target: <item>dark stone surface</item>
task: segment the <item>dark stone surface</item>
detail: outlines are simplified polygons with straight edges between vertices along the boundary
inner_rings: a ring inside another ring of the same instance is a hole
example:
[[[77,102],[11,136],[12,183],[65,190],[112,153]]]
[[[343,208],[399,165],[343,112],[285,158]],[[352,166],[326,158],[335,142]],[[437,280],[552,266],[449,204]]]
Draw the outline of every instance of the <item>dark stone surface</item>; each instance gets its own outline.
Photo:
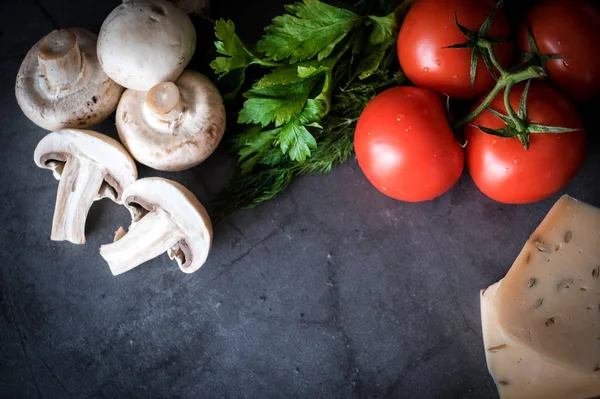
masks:
[[[503,277],[528,236],[559,196],[528,206],[505,206],[489,200],[476,189],[467,172],[452,191],[430,203],[406,204],[382,196],[366,181],[354,159],[328,175],[299,178],[284,195],[254,210],[238,212],[215,227],[214,248],[206,265],[193,275],[182,274],[166,255],[115,278],[97,252],[100,245],[111,241],[113,230],[130,222],[126,210],[105,199],[92,207],[87,226],[87,244],[79,246],[49,240],[57,184],[48,171],[37,168],[32,160],[33,150],[44,133],[21,114],[13,95],[14,80],[21,60],[32,44],[55,27],[83,26],[97,32],[103,19],[119,1],[21,0],[0,3],[0,156],[3,166],[0,177],[0,398],[114,398],[118,397],[247,398],[494,398],[497,394],[486,369],[481,338],[478,300],[479,290]],[[205,201],[225,185],[233,160],[222,150],[205,163],[187,172],[168,174],[140,168],[141,176],[162,175],[183,183]],[[281,8],[281,1],[238,3],[217,0],[216,14],[234,17],[242,32],[254,36]],[[592,143],[584,168],[564,192],[600,206],[600,153],[595,126],[587,123]],[[94,129],[116,137],[114,122],[109,120]],[[586,107],[590,122],[594,105]]]

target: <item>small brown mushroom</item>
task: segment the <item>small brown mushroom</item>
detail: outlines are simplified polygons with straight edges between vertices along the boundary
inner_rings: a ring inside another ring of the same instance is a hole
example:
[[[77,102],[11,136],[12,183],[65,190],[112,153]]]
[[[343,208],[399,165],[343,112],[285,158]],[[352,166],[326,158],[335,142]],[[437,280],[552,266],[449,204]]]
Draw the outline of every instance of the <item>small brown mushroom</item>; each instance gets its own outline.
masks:
[[[15,93],[17,101],[25,115],[36,124],[47,130],[57,130],[65,128],[84,128],[98,123],[107,118],[116,108],[123,89],[106,75],[99,64],[96,54],[96,46],[97,36],[82,28],[54,30],[33,46],[21,64],[16,80]]]
[[[78,130],[62,130],[48,134],[40,141],[35,150],[34,159],[39,167],[53,170],[54,175],[59,182],[51,235],[51,239],[57,241],[65,240],[77,244],[85,243],[85,224],[88,212],[93,202],[103,198],[108,198],[120,204],[123,190],[137,179],[136,164],[120,143],[111,138],[92,131]]]
[[[170,258],[176,260],[181,270],[186,273],[191,273],[199,269],[206,261],[212,242],[212,227],[210,219],[205,209],[195,196],[188,189],[176,182],[161,178],[143,178],[129,185],[123,194],[123,202],[132,215],[132,223],[126,234],[119,233],[113,243],[101,246],[100,254],[108,263],[114,276],[132,269],[145,262],[167,252]]]
[[[186,71],[174,82],[166,82],[158,84],[146,92],[126,90],[122,97],[117,110],[116,123],[121,141],[137,161],[158,170],[173,171],[185,170],[202,162],[215,150],[223,136],[225,127],[225,112],[222,99],[216,87],[208,78],[198,72]]]
[[[106,73],[115,81],[128,89],[146,91],[157,84],[166,81],[174,81],[182,73],[195,51],[196,33],[193,25],[188,15],[167,0],[131,0],[123,3],[114,9],[105,20],[100,30],[97,49],[100,62]]]

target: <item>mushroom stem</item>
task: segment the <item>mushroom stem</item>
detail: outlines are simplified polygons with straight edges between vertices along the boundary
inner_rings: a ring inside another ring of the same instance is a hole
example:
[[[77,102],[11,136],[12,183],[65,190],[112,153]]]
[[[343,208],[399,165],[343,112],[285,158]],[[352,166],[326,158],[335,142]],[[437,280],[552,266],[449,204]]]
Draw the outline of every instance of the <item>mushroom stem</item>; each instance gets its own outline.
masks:
[[[72,32],[65,29],[55,30],[46,36],[40,44],[38,59],[42,73],[49,88],[58,90],[62,90],[70,87],[77,82],[82,77],[83,69],[82,56],[77,41],[76,35]]]
[[[65,164],[60,175],[51,235],[51,239],[57,241],[69,241],[75,244],[85,244],[85,224],[88,212],[97,196],[104,179],[104,172],[96,163],[75,157],[70,157]]]
[[[155,208],[144,216],[138,221],[133,223],[126,234],[116,241],[110,244],[100,246],[100,254],[107,262],[113,275],[118,275],[130,270],[147,261],[156,257],[177,245],[181,238],[178,227],[171,219],[168,213],[160,208]]]
[[[163,82],[152,87],[146,94],[146,101],[143,107],[143,116],[147,123],[154,128],[157,132],[172,134],[176,128],[182,121],[184,107],[180,91],[176,84],[172,82]]]

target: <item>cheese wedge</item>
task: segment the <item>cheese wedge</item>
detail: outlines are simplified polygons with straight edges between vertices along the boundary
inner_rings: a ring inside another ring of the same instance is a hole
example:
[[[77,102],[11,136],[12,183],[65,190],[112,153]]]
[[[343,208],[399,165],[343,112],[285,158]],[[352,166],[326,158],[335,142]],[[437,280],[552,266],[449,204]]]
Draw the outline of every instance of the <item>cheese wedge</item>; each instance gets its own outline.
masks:
[[[546,361],[534,352],[512,342],[504,336],[498,322],[494,299],[496,291],[501,284],[498,282],[481,292],[481,310],[483,338],[488,368],[494,379],[501,399],[581,399],[593,397],[600,394],[600,373],[587,373],[571,370]]]
[[[510,269],[497,292],[495,301],[498,322],[504,333],[510,339],[535,352],[547,360],[561,366],[588,373],[600,372],[600,210],[564,195],[553,207],[528,241]]]

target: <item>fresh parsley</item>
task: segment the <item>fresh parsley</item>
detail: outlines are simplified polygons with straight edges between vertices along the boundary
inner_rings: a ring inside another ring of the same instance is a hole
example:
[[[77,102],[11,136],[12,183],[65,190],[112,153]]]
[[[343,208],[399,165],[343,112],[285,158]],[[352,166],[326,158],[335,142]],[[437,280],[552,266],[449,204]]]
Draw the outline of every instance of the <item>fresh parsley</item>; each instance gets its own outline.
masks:
[[[394,9],[396,2],[391,0],[362,0],[356,6],[345,8],[337,7],[318,0],[305,0],[285,7],[287,14],[275,17],[255,47],[248,46],[237,36],[233,21],[218,20],[215,25],[217,56],[210,65],[221,80],[234,81],[233,90],[223,96],[228,100],[239,98],[239,92],[246,86],[246,70],[254,64],[263,68],[252,72],[266,72],[243,93],[243,104],[237,115],[238,128],[232,140],[233,148],[238,154],[237,166],[229,186],[216,200],[211,210],[212,216],[218,219],[238,209],[254,207],[282,192],[296,176],[309,173],[328,173],[335,165],[344,163],[353,153],[353,136],[356,120],[368,102],[380,91],[391,86],[405,83],[394,54],[400,19],[413,1],[407,0]]]
[[[364,17],[359,16],[348,10],[332,6],[317,0],[304,0],[304,3],[297,3],[284,7],[289,14],[274,18],[271,25],[264,30],[268,33],[257,43],[257,49],[268,57],[277,60],[288,59],[292,63],[316,57],[320,61],[330,56],[336,45],[342,41],[348,33],[363,23]]]

